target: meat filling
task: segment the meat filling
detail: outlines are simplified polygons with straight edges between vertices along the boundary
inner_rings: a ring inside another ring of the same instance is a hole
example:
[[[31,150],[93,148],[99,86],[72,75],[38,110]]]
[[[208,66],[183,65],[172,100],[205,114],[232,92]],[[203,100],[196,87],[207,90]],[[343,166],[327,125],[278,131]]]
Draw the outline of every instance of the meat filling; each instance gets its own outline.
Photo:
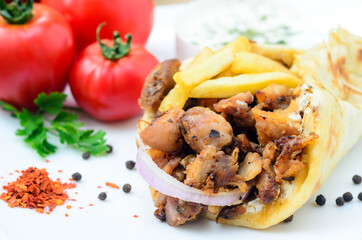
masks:
[[[151,110],[157,110],[161,102],[164,97],[175,85],[173,78],[174,74],[179,71],[180,64],[181,64],[179,60],[174,59],[172,60],[167,60],[158,64],[147,77],[140,96],[139,103],[142,108],[146,110],[150,109]]]
[[[209,146],[214,146],[217,150],[221,150],[225,145],[229,144],[232,140],[233,134],[233,130],[230,124],[220,115],[214,112],[207,108],[201,107],[193,107],[187,111],[181,122],[181,131],[183,135],[185,140],[190,146],[193,149],[197,152],[200,152]]]
[[[258,91],[255,96],[248,92],[239,94],[227,99],[193,99],[200,106],[188,105],[186,113],[182,108],[175,107],[154,120],[141,134],[141,138],[145,144],[151,147],[149,154],[156,164],[167,173],[186,185],[199,189],[207,193],[215,193],[232,189],[238,188],[246,194],[236,206],[218,207],[214,214],[217,218],[234,219],[246,213],[248,203],[257,197],[260,203],[266,205],[274,201],[279,197],[284,181],[292,181],[306,164],[303,160],[303,149],[317,139],[318,135],[314,133],[305,133],[302,128],[303,108],[299,103],[302,96],[299,88],[294,90],[277,84],[272,84],[267,87]],[[176,226],[197,219],[204,206],[157,193],[154,197],[155,205],[158,209],[154,212],[156,217],[172,226]]]

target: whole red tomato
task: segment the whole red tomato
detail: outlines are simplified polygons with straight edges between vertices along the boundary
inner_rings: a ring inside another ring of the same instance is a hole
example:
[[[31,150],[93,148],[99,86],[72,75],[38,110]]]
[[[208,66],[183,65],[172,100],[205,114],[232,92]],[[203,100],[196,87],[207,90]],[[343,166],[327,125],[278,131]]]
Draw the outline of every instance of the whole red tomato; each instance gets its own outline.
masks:
[[[72,26],[75,35],[77,52],[81,51],[87,46],[95,41],[96,39],[94,34],[99,24],[103,22],[107,22],[107,25],[102,32],[101,38],[110,39],[112,38],[113,30],[117,30],[123,36],[128,33],[132,34],[133,38],[133,42],[144,45],[146,42],[150,33],[153,23],[153,10],[154,6],[152,0],[42,0],[43,3],[55,8],[62,13]]]
[[[35,106],[33,101],[39,93],[44,92],[63,91],[65,86],[68,74],[74,61],[75,51],[74,42],[71,28],[65,19],[57,12],[50,7],[39,4],[33,4],[32,1],[28,0],[26,5],[21,1],[14,1],[11,6],[7,5],[1,0],[0,8],[2,9],[0,20],[0,99],[10,103],[18,107],[32,108]],[[21,10],[17,15],[7,15],[8,8],[17,7]]]
[[[130,44],[131,40],[131,36],[127,35],[127,42],[123,43],[118,32],[115,32],[113,41],[109,41],[109,44],[114,44],[112,48],[105,44],[98,38],[98,42],[93,43],[84,50],[79,57],[71,72],[69,83],[73,94],[78,104],[83,110],[96,119],[103,121],[114,121],[124,119],[135,115],[141,111],[138,102],[144,81],[148,74],[158,62],[156,58],[147,51],[142,45],[134,44]],[[100,27],[97,34],[99,36]]]

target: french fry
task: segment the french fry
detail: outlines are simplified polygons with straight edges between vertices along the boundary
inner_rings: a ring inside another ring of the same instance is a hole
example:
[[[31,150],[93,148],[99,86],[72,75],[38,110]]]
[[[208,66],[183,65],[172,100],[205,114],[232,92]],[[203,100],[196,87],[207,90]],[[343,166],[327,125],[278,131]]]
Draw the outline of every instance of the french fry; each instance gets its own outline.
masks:
[[[197,98],[228,98],[233,96],[239,93],[250,91],[253,95],[258,90],[262,89],[266,87],[271,83],[281,84],[292,88],[296,86],[301,83],[300,79],[291,74],[286,73],[282,72],[273,72],[269,73],[249,74],[240,75],[233,77],[227,77],[210,80],[206,81],[194,88],[191,92],[190,97]]]
[[[198,64],[201,63],[214,54],[214,51],[212,50],[208,47],[204,47],[193,59],[192,63],[191,63],[190,67]]]
[[[220,51],[224,50],[226,48],[232,48],[232,49],[234,53],[243,52],[250,52],[251,50],[251,46],[250,41],[246,38],[242,36],[239,37],[233,41],[229,43],[225,46],[218,51]]]
[[[251,52],[262,55],[265,57],[270,58],[276,61],[279,61],[285,64],[289,67],[292,65],[295,57],[295,55],[300,54],[304,52],[303,50],[290,47],[286,46],[276,45],[261,44],[257,44],[253,43],[252,45],[251,43]]]
[[[235,74],[243,74],[256,73],[277,72],[282,72],[291,73],[288,68],[287,68],[280,63],[270,59],[261,55],[256,54],[247,52],[238,52],[240,53],[236,53],[234,61],[231,67],[231,72]]]
[[[190,90],[201,83],[215,76],[226,69],[230,67],[234,59],[233,48],[229,47],[230,48],[226,48],[203,61],[198,64],[190,66],[189,68],[184,71],[178,72],[174,75],[174,79],[176,83],[186,90]]]
[[[167,111],[176,106],[183,108],[188,98],[189,98],[190,92],[180,87],[180,85],[176,84],[175,86],[167,95],[163,100],[160,105],[159,110],[161,112]]]

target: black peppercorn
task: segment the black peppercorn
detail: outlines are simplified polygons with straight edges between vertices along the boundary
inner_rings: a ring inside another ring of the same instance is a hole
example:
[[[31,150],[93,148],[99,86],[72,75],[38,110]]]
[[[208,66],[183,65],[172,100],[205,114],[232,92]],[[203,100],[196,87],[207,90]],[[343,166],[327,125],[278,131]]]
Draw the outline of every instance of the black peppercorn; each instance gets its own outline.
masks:
[[[108,149],[108,150],[105,152],[109,154],[113,152],[113,147],[111,145],[107,145]]]
[[[293,215],[291,215],[291,216],[284,220],[283,221],[284,223],[288,223],[292,221],[293,219]]]
[[[358,198],[361,202],[362,200],[362,192],[360,192],[358,196]]]
[[[129,184],[124,184],[123,186],[123,190],[125,193],[129,193],[131,190],[131,185]]]
[[[349,192],[347,192],[343,194],[343,198],[345,202],[349,202],[352,201],[353,197],[353,195]]]
[[[130,160],[126,162],[126,168],[129,169],[133,169],[134,168],[136,163],[134,161]]]
[[[82,176],[79,172],[75,172],[77,173],[72,174],[72,179],[76,181],[80,181],[82,177]]]
[[[354,175],[352,179],[355,184],[361,184],[362,180],[362,177],[359,175]]]
[[[83,153],[82,157],[84,157],[82,158],[86,160],[90,158],[90,153],[89,152],[84,152],[86,153]]]
[[[343,206],[344,204],[344,199],[342,197],[338,197],[336,200],[337,207],[338,206]]]
[[[326,199],[321,193],[320,195],[318,195],[315,201],[319,206],[321,206],[325,205]]]
[[[107,198],[107,194],[105,192],[101,192],[98,197],[99,199],[103,201],[104,200]]]

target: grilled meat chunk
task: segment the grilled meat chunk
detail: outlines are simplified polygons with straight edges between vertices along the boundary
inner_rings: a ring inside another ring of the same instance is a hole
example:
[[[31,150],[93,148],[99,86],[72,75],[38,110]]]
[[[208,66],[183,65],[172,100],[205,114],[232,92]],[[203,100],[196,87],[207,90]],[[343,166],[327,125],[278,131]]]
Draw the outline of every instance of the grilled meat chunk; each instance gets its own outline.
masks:
[[[148,76],[143,87],[139,101],[141,107],[146,110],[157,110],[162,100],[167,94],[175,85],[173,78],[174,74],[179,71],[180,63],[176,58],[172,60],[167,60],[160,63],[156,66]]]
[[[227,116],[230,115],[234,117],[239,127],[247,128],[254,127],[255,123],[255,121],[253,115],[249,106],[249,104],[253,102],[254,98],[252,94],[249,92],[245,93],[241,93],[234,96],[230,98],[219,101],[216,105],[215,103],[214,108],[217,113],[218,112],[222,113]]]
[[[266,171],[262,171],[258,176],[256,180],[256,189],[257,187],[259,193],[258,196],[260,198],[260,202],[264,204],[268,204],[270,203],[277,198],[280,192],[279,186],[273,177],[269,175]]]
[[[171,154],[176,152],[182,148],[183,142],[182,135],[180,129],[180,122],[185,113],[180,107],[175,107],[170,110],[158,118],[157,118],[146,128],[141,132],[140,136],[144,144],[161,151],[167,153]]]
[[[198,152],[200,152],[208,146],[214,146],[218,150],[228,144],[232,141],[233,131],[231,125],[220,115],[214,112],[207,108],[201,107],[194,107],[188,110],[187,110],[185,115],[181,121],[181,131],[184,137],[186,142],[190,145],[191,148]]]
[[[262,171],[263,161],[259,154],[255,153],[249,152],[241,164],[237,174],[239,175],[241,180],[244,181],[248,181],[253,179]]]
[[[261,108],[262,109],[274,110],[277,109],[286,109],[289,105],[293,95],[293,90],[283,85],[280,85],[272,83],[267,87],[263,89],[256,92],[256,97]]]
[[[201,204],[194,203],[190,202],[186,202],[182,200],[168,196],[166,201],[165,208],[166,222],[171,226],[177,226],[197,219],[202,209],[202,208]]]
[[[318,138],[318,134],[312,133],[307,136],[301,136],[303,135],[295,136],[291,136],[283,137],[275,141],[276,146],[281,150],[281,154],[277,157],[275,165],[276,181],[281,183],[283,178],[294,177],[298,172],[300,170],[304,167],[304,163],[301,162],[297,156],[297,155],[301,153],[304,147],[308,145],[314,140]]]
[[[187,167],[186,172],[186,180],[183,182],[187,185],[192,186],[196,188],[205,190],[210,189],[214,189],[216,190],[220,187],[222,187],[230,181],[235,175],[238,168],[237,157],[238,153],[238,149],[233,152],[232,156],[225,155],[225,153],[221,151],[217,151],[214,146],[209,146],[198,155],[195,160],[190,163]]]

